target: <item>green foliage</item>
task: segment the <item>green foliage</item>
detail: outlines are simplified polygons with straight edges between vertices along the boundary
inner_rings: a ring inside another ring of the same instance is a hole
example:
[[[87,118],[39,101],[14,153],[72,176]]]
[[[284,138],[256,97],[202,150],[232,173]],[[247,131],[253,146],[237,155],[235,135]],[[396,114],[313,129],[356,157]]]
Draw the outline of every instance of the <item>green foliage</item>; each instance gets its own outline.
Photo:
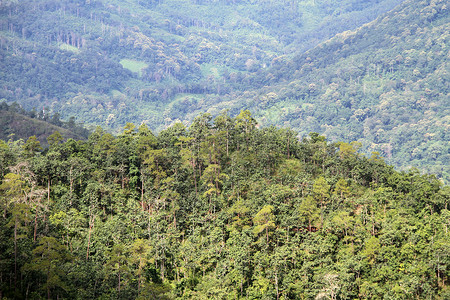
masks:
[[[63,245],[59,243],[57,239],[53,237],[42,237],[36,247],[32,252],[33,257],[30,263],[24,265],[23,269],[26,271],[34,271],[39,273],[46,278],[46,280],[42,287],[47,293],[48,298],[52,297],[50,292],[56,289],[60,289],[66,292],[68,291],[68,286],[64,281],[66,273],[64,271],[64,267],[69,266],[65,263],[70,262],[71,257],[67,250]]]
[[[391,163],[406,170],[412,166],[436,175],[445,182],[449,182],[448,136],[446,129],[448,125],[448,82],[447,78],[448,10],[444,0],[411,2],[399,0],[357,1],[349,0],[324,2],[307,0],[273,1],[183,1],[179,0],[110,2],[102,0],[90,1],[47,1],[43,3],[27,1],[6,1],[0,10],[1,32],[2,69],[7,70],[1,78],[0,99],[11,104],[16,101],[39,118],[51,120],[56,125],[72,116],[90,126],[100,125],[116,133],[128,122],[145,123],[153,130],[161,130],[178,121],[192,121],[201,112],[207,111],[216,117],[225,107],[235,114],[244,108],[258,113],[254,117],[263,125],[289,126],[299,131],[303,137],[312,131],[325,135],[331,140],[358,141],[365,153],[378,152]],[[48,130],[44,138],[39,131],[20,135],[18,130],[42,129],[42,125],[17,126],[16,122],[8,122],[2,140],[13,132],[20,138],[36,135],[44,147],[45,137],[56,129]],[[60,116],[53,121],[49,113]],[[343,146],[343,155],[351,152]],[[82,130],[73,130],[82,135]]]
[[[259,128],[247,110],[234,117],[224,114],[214,119],[208,114],[200,115],[190,127],[178,123],[155,135],[144,125],[127,124],[121,134],[114,136],[98,127],[86,141],[64,140],[56,133],[49,138],[50,149],[30,155],[5,156],[9,168],[0,183],[0,201],[3,214],[0,218],[0,260],[1,296],[8,298],[33,298],[105,299],[228,299],[377,298],[402,298],[406,293],[415,298],[446,298],[449,281],[449,232],[448,189],[434,177],[416,172],[398,172],[376,157],[367,158],[358,152],[358,144],[330,143],[318,133],[311,133],[307,139],[299,140],[295,133],[285,129]],[[12,142],[0,144],[4,153],[21,147]]]
[[[260,72],[262,68],[278,64],[286,59],[285,53],[306,50],[344,30],[354,29],[401,2],[400,0],[384,0],[366,5],[356,5],[351,1],[332,2],[325,6],[313,4],[308,1],[292,1],[288,3],[272,1],[194,1],[167,0],[163,1],[130,1],[125,4],[118,1],[91,1],[80,3],[67,0],[38,3],[28,1],[8,1],[0,11],[0,16],[6,23],[0,29],[2,33],[2,49],[6,54],[2,65],[9,70],[2,78],[2,84],[7,87],[0,96],[10,102],[17,100],[27,109],[51,104],[50,111],[63,113],[62,118],[72,115],[90,124],[100,124],[116,130],[130,120],[137,123],[148,122],[153,129],[162,127],[168,120],[184,119],[195,116],[205,100],[217,102],[217,95],[227,94],[232,90],[244,87],[249,74]],[[187,95],[186,100],[177,103],[178,95]]]
[[[266,205],[259,211],[253,219],[254,224],[256,225],[253,231],[256,235],[264,231],[266,232],[266,240],[268,243],[269,239],[269,229],[274,229],[275,227],[275,217],[273,213],[273,211],[274,207],[270,205]]]
[[[142,76],[142,72],[145,68],[149,67],[148,66],[145,62],[133,60],[126,59],[122,59],[120,62],[121,65],[125,68],[131,71],[139,74],[139,76]]]

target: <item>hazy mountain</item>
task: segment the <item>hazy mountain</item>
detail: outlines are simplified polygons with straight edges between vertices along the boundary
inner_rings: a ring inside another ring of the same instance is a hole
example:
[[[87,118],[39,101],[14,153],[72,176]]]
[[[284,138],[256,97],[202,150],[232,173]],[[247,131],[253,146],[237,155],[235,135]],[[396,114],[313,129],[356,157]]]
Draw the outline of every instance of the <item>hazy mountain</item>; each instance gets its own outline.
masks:
[[[13,105],[9,106],[4,103],[0,103],[0,139],[4,141],[16,141],[21,140],[25,142],[30,136],[36,136],[37,142],[38,140],[43,148],[48,146],[47,138],[57,131],[61,134],[62,138],[67,139],[71,138],[76,140],[85,139],[88,137],[89,132],[79,124],[76,124],[73,118],[72,118],[67,122],[60,121],[58,113],[52,116],[46,115],[38,114],[34,111],[27,113],[17,105]]]
[[[242,79],[265,68],[285,54],[291,55],[308,49],[344,30],[353,29],[395,6],[401,0],[367,1],[198,1],[176,0],[154,1],[66,1],[2,1],[0,8],[2,75],[0,81],[3,87],[0,96],[9,102],[17,101],[27,109],[45,106],[51,111],[61,112],[62,117],[74,116],[88,123],[115,129],[121,128],[128,121],[139,123],[145,120],[152,129],[161,128],[168,116],[166,112],[179,104],[185,94],[201,101],[207,94],[216,99],[216,94],[223,95],[237,88],[245,90],[249,88]],[[230,77],[243,84],[221,86],[223,81]]]

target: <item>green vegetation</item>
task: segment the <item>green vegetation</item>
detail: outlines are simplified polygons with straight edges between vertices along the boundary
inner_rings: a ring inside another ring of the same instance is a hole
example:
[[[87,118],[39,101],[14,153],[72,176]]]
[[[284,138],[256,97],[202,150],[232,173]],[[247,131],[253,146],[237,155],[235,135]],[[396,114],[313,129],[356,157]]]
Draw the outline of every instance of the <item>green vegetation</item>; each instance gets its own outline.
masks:
[[[139,74],[139,76],[142,76],[142,73],[143,69],[147,68],[149,66],[145,62],[127,59],[122,59],[120,62],[121,65],[125,68],[131,71]]]
[[[51,113],[58,112],[63,119],[73,116],[91,126],[99,125],[116,134],[127,122],[145,123],[156,133],[177,120],[192,122],[199,113],[208,112],[216,116],[225,108],[236,114],[243,108],[255,111],[255,118],[264,126],[274,125],[294,127],[303,137],[312,131],[324,134],[331,141],[360,141],[364,153],[379,152],[391,163],[403,170],[413,167],[435,174],[447,184],[450,180],[450,164],[448,126],[449,119],[448,62],[447,56],[449,24],[448,6],[444,0],[318,1],[305,0],[283,1],[199,1],[177,0],[143,1],[25,1],[10,1],[0,7],[0,47],[2,55],[2,70],[0,96],[10,103],[17,101],[27,110],[47,106]]]
[[[446,182],[450,183],[449,126],[450,81],[447,72],[450,68],[447,49],[450,45],[450,19],[445,1],[407,1],[381,18],[353,32],[344,32],[323,44],[289,61],[279,63],[250,81],[260,84],[251,95],[254,100],[245,107],[257,112],[256,117],[261,116],[261,122],[266,125],[281,124],[297,129],[304,135],[311,131],[322,133],[332,140],[360,141],[365,153],[380,152],[391,163],[403,169],[414,167],[436,174]],[[234,97],[234,106],[238,107],[249,96]],[[276,110],[277,114],[266,113]],[[270,93],[276,97],[267,97]]]
[[[2,214],[0,218],[0,298],[98,299],[354,299],[403,299],[407,297],[422,299],[448,299],[450,262],[449,203],[450,190],[433,176],[420,174],[416,171],[396,172],[375,153],[369,158],[358,153],[359,143],[331,143],[315,132],[299,142],[294,131],[272,127],[259,128],[247,110],[234,117],[223,114],[214,119],[208,114],[198,116],[188,129],[179,122],[155,135],[144,124],[137,128],[129,122],[117,138],[98,127],[86,141],[63,140],[57,131],[48,138],[49,148],[44,151],[34,136],[21,146],[0,141],[0,202]]]
[[[68,44],[64,43],[60,43],[59,48],[62,50],[70,51],[74,53],[78,53],[81,51],[78,48]]]
[[[83,127],[83,124],[77,124],[74,117],[72,117],[66,122],[60,120],[60,115],[56,113],[52,115],[43,111],[37,112],[34,110],[27,112],[15,102],[9,106],[4,102],[0,102],[0,128],[3,128],[0,132],[0,139],[2,140],[20,143],[27,139],[31,135],[35,136],[40,143],[45,147],[48,146],[47,139],[53,132],[57,131],[61,133],[63,138],[68,139],[88,139],[89,131]]]
[[[0,80],[3,87],[0,93],[9,103],[16,101],[28,110],[46,105],[53,112],[59,112],[63,118],[74,116],[88,124],[99,125],[116,132],[129,121],[140,123],[153,115],[157,117],[148,124],[153,130],[162,130],[167,118],[192,120],[199,111],[207,111],[201,107],[195,106],[173,110],[164,118],[160,117],[178,94],[203,94],[207,103],[229,93],[235,88],[244,87],[240,82],[248,75],[259,71],[262,67],[271,65],[273,60],[287,53],[307,50],[343,30],[353,29],[376,17],[375,11],[381,13],[392,8],[402,0],[383,0],[368,4],[362,4],[354,0],[332,1],[325,5],[309,1],[190,1],[186,0],[132,1],[39,1],[10,1],[0,7],[0,49],[5,54],[1,69],[8,70]],[[113,90],[121,91],[123,97],[111,101],[109,97]],[[107,118],[109,114],[114,115],[114,123]],[[235,84],[227,83],[231,79]]]
[[[450,260],[449,210],[450,154],[449,148],[450,94],[448,49],[450,45],[449,7],[445,0],[316,1],[312,0],[167,0],[0,1],[0,250],[0,299],[446,299],[450,298],[449,280]],[[91,127],[102,125],[90,134],[74,118]]]

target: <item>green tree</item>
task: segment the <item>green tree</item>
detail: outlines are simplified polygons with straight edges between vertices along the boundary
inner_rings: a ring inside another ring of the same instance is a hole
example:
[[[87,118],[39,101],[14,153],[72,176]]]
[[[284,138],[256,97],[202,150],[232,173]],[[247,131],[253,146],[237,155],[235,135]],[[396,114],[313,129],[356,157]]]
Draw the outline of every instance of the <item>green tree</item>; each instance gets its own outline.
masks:
[[[57,131],[54,132],[54,133],[49,136],[48,137],[47,139],[48,143],[50,146],[52,148],[56,147],[59,143],[63,141],[63,138],[61,134]]]
[[[317,206],[317,202],[313,197],[309,196],[305,198],[304,198],[296,210],[298,213],[299,218],[302,223],[307,223],[308,225],[308,231],[311,231],[312,225],[313,224],[319,219],[319,212],[320,212]]]
[[[315,198],[319,201],[320,205],[321,213],[321,224],[323,224],[324,212],[325,207],[326,209],[327,200],[330,196],[329,194],[330,186],[327,182],[323,176],[321,176],[315,180],[313,187],[313,191]]]
[[[246,110],[242,110],[238,116],[236,116],[235,121],[235,128],[242,140],[242,136],[245,141],[246,149],[249,150],[250,142],[252,133],[256,125],[256,121],[252,117],[250,111]]]
[[[23,146],[23,153],[26,158],[28,158],[32,157],[41,150],[43,149],[40,144],[41,143],[37,140],[36,136],[30,136]]]
[[[113,275],[117,276],[117,288],[118,296],[120,297],[124,286],[128,283],[130,272],[128,254],[126,247],[122,244],[115,244],[112,249],[108,256],[109,258],[105,265],[105,269],[107,273],[106,277],[113,276]]]
[[[149,258],[150,251],[151,249],[149,245],[148,246],[148,241],[141,239],[137,239],[132,243],[130,250],[132,262],[136,264],[137,268],[135,272],[138,277],[138,294],[139,294],[143,285],[143,280],[142,276],[145,268],[148,263],[152,261]]]
[[[376,260],[380,251],[381,246],[379,240],[379,239],[374,236],[371,236],[366,242],[364,248],[361,252],[361,254],[369,263],[372,267],[376,262]]]
[[[256,225],[253,230],[254,234],[259,234],[264,231],[265,231],[266,239],[267,244],[269,241],[269,230],[274,229],[275,227],[275,216],[273,213],[274,207],[270,205],[265,205],[256,215],[253,219],[254,224]]]
[[[333,194],[338,195],[339,195],[340,199],[343,200],[347,198],[350,194],[351,193],[346,180],[342,178],[340,178],[337,182],[334,189]]]
[[[19,253],[18,244],[19,239],[22,239],[27,237],[28,230],[27,223],[30,222],[31,213],[27,204],[23,203],[15,203],[11,212],[12,215],[10,220],[6,226],[14,228],[14,286],[17,290],[18,272],[18,257]]]
[[[51,293],[53,290],[59,297],[61,290],[67,292],[69,291],[69,286],[65,281],[66,271],[72,260],[72,256],[67,251],[66,247],[59,243],[57,239],[53,237],[44,237],[46,236],[40,238],[37,247],[32,251],[33,257],[30,263],[23,266],[24,271],[35,271],[45,276],[46,282],[43,286],[44,290],[46,290],[48,299],[52,298]]]
[[[0,141],[0,165],[1,177],[2,179],[8,170],[8,167],[13,164],[14,160],[14,154],[9,147],[8,144],[1,140]]]

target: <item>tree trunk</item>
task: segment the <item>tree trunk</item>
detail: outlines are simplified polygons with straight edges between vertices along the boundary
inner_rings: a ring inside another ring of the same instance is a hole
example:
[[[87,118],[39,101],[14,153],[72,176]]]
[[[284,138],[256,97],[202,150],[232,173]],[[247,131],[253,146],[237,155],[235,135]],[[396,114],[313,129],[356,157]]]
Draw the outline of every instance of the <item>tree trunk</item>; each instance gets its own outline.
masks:
[[[226,144],[226,148],[227,158],[229,155],[229,132],[227,127],[227,133],[226,137],[227,136]]]
[[[120,262],[119,265],[119,270],[118,277],[119,277],[118,284],[118,292],[120,295],[121,287],[121,281],[120,266]]]
[[[35,214],[34,227],[34,232],[33,239],[34,243],[36,241],[37,231],[37,207],[36,210]]]
[[[195,165],[196,164],[192,164],[193,172],[194,182],[196,195],[198,196],[198,191],[196,178]]]
[[[15,258],[14,265],[14,286],[16,290],[17,288],[17,215],[16,217],[14,229],[14,260]]]
[[[141,207],[144,212],[144,181],[145,180],[141,179]]]
[[[279,292],[278,279],[277,272],[275,275],[275,286],[276,288],[277,300],[279,299]]]
[[[90,243],[91,237],[91,232],[94,225],[94,222],[95,216],[91,217],[90,216],[89,225],[88,242],[86,256],[86,261],[88,260],[89,256]]]
[[[51,299],[50,288],[49,281],[49,277],[50,269],[48,269],[47,274],[47,295],[48,299]]]

